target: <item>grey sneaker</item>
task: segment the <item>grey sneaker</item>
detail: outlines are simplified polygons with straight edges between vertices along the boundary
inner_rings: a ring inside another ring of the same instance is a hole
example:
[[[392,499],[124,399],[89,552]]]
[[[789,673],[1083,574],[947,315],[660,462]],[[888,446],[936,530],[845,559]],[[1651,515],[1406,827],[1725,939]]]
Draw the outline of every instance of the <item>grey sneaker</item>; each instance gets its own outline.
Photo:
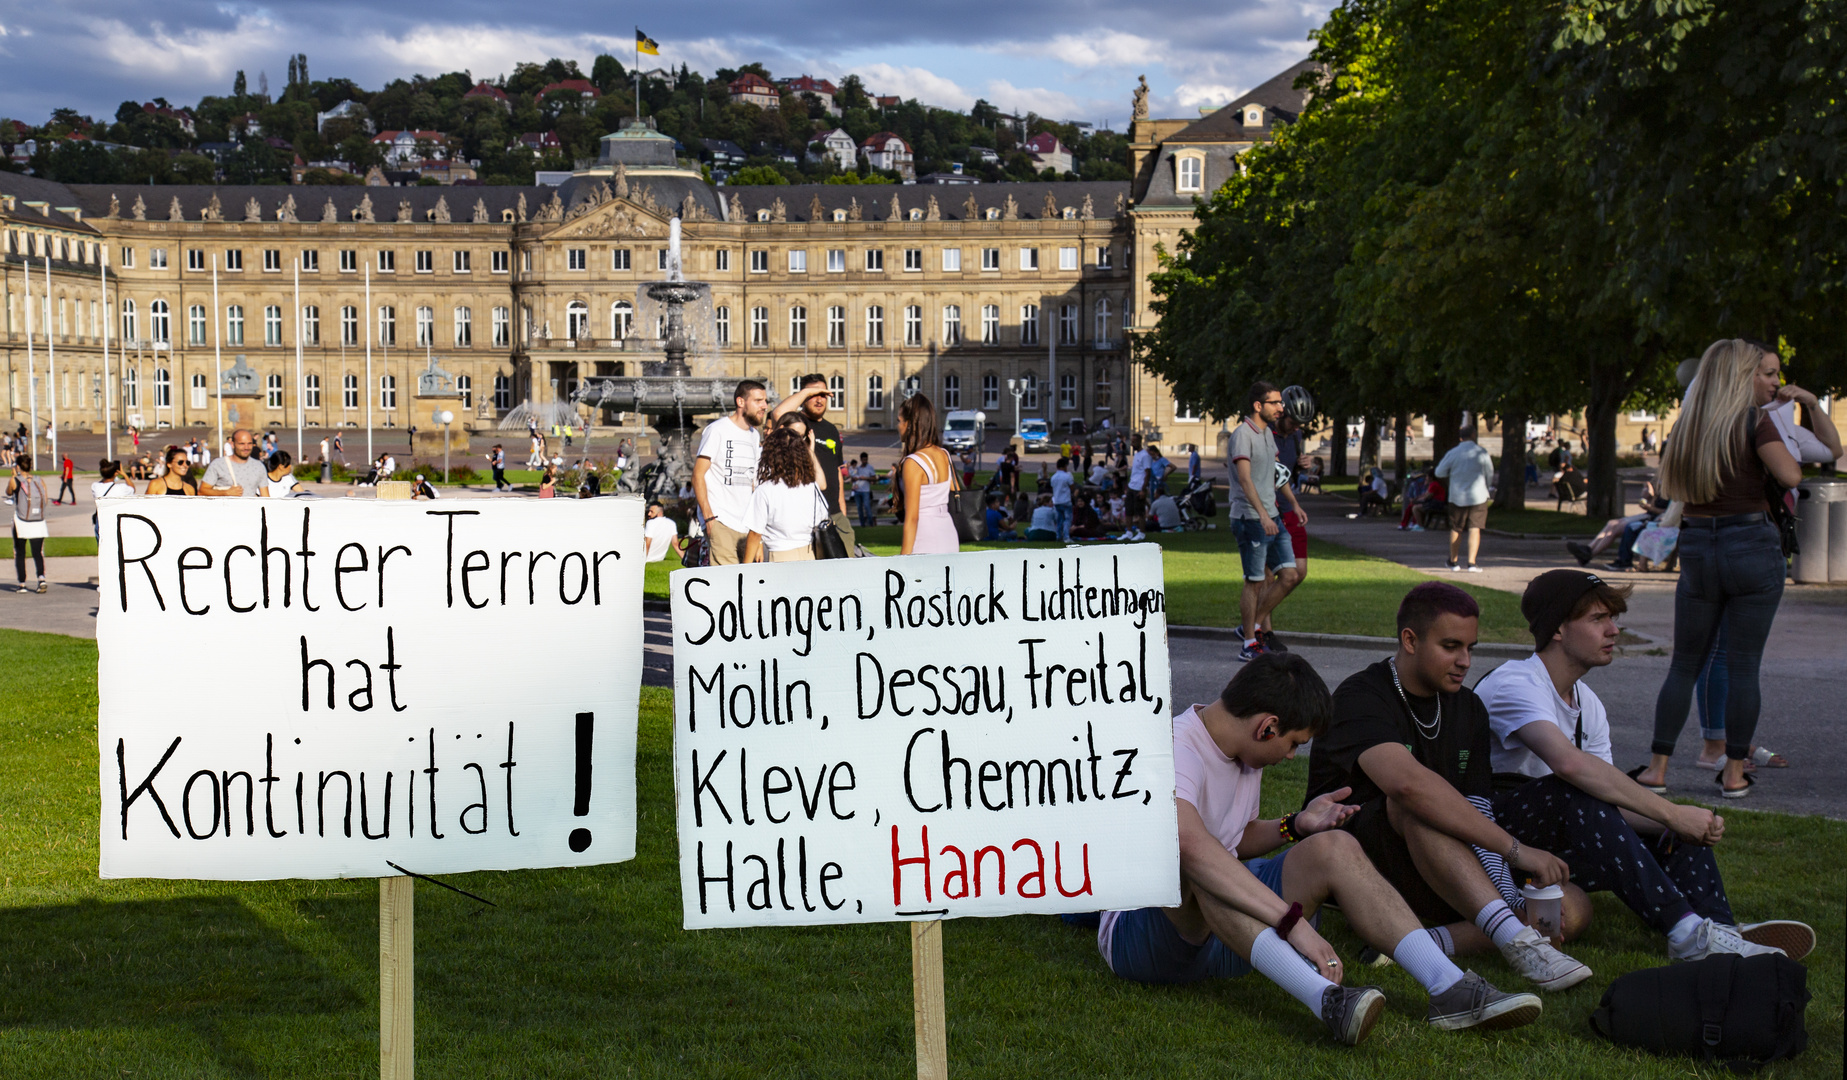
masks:
[[[1743,937],[1739,928],[1704,919],[1698,925],[1691,936],[1678,947],[1669,946],[1669,958],[1676,961],[1694,961],[1716,955],[1731,954],[1744,956],[1763,955],[1787,955],[1783,949],[1751,942]]]
[[[1383,1012],[1385,997],[1381,989],[1373,986],[1348,987],[1333,985],[1325,989],[1322,1004],[1323,1019],[1336,1040],[1345,1045],[1356,1045],[1364,1039]]]
[[[1590,978],[1593,973],[1590,968],[1556,949],[1530,927],[1523,927],[1515,938],[1500,950],[1507,961],[1518,973],[1533,982],[1541,989],[1549,992],[1566,990]]]
[[[1815,947],[1816,937],[1812,928],[1802,922],[1790,920],[1772,920],[1742,925],[1736,929],[1745,941],[1757,945],[1780,949],[1792,960],[1803,960]]]
[[[1543,1009],[1540,997],[1531,993],[1502,993],[1477,973],[1467,970],[1462,979],[1443,993],[1432,996],[1426,1022],[1440,1030],[1459,1030],[1476,1027],[1493,1030],[1523,1026],[1539,1019]]]

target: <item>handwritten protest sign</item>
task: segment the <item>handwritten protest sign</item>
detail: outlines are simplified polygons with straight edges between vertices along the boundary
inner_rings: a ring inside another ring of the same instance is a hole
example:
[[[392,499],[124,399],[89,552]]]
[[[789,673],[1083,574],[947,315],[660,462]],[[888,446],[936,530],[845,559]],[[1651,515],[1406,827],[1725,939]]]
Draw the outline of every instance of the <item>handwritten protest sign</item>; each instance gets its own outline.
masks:
[[[103,501],[100,511],[98,635],[102,877],[249,879],[391,876],[388,861],[421,873],[599,864],[631,859],[635,851],[634,754],[641,659],[642,504],[635,500],[376,502],[369,500],[139,498]]]
[[[1154,544],[676,570],[671,579],[676,693],[674,745],[684,920],[686,927],[829,923],[1081,911],[1178,903],[1178,859],[1161,555]]]

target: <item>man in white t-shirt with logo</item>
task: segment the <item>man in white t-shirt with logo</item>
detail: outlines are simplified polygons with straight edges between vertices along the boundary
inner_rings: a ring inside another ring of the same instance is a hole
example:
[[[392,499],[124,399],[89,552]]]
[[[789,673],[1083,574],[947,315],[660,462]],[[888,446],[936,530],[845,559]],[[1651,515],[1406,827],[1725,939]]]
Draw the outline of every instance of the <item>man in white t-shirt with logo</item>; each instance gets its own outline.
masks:
[[[1051,479],[1057,538],[1061,542],[1069,542],[1073,511],[1072,495],[1074,484],[1070,457],[1060,457]]]
[[[1492,739],[1495,822],[1521,842],[1549,850],[1570,864],[1573,883],[1588,892],[1613,891],[1643,920],[1667,937],[1669,959],[1691,960],[1724,953],[1751,955],[1781,951],[1798,960],[1814,947],[1814,932],[1803,923],[1781,920],[1739,926],[1735,922],[1711,848],[1723,838],[1725,821],[1704,807],[1673,803],[1648,790],[1613,766],[1608,718],[1602,703],[1581,678],[1592,669],[1610,664],[1631,587],[1610,585],[1587,571],[1557,568],[1531,580],[1520,603],[1539,649],[1531,658],[1505,663],[1478,682],[1476,693],[1488,710]]]
[[[768,411],[767,390],[762,382],[744,379],[736,386],[734,411],[708,425],[701,438],[693,471],[693,491],[704,523],[713,565],[740,564],[748,528],[749,507],[756,484],[761,428]]]
[[[1272,653],[1249,661],[1211,705],[1196,705],[1174,718],[1174,756],[1181,870],[1181,907],[1104,912],[1098,933],[1100,951],[1114,974],[1140,982],[1175,983],[1261,972],[1323,1020],[1337,1040],[1351,1046],[1364,1038],[1383,1011],[1384,993],[1376,987],[1342,987],[1342,962],[1312,924],[1317,907],[1333,899],[1358,935],[1392,957],[1433,995],[1426,1021],[1441,1029],[1514,1027],[1537,1020],[1543,1005],[1533,993],[1502,994],[1475,973],[1459,970],[1405,902],[1374,869],[1351,834],[1337,826],[1356,809],[1340,804],[1350,789],[1331,791],[1281,820],[1258,820],[1262,768],[1294,757],[1298,747],[1326,729],[1333,711],[1329,691],[1310,663],[1300,655]]]
[[[1154,458],[1150,447],[1144,446],[1137,451],[1131,460],[1127,485],[1126,513],[1138,520],[1144,516],[1146,511],[1146,492]]]

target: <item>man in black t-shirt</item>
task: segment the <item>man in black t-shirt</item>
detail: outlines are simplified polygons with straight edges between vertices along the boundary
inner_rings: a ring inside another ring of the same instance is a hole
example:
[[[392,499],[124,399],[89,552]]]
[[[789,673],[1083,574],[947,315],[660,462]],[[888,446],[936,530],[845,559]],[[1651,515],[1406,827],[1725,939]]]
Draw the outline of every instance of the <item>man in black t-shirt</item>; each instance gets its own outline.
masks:
[[[1378,869],[1423,920],[1445,924],[1431,932],[1450,953],[1473,951],[1491,941],[1513,968],[1545,990],[1563,990],[1590,977],[1590,969],[1557,950],[1516,916],[1484,864],[1509,867],[1543,885],[1561,885],[1570,877],[1567,865],[1552,854],[1521,844],[1493,822],[1491,736],[1486,707],[1464,684],[1477,636],[1480,609],[1466,591],[1433,580],[1414,587],[1402,601],[1397,618],[1399,646],[1394,656],[1350,676],[1335,693],[1333,722],[1311,749],[1307,799],[1348,786],[1353,790],[1344,801],[1361,807],[1345,824]]]
[[[843,511],[841,474],[842,464],[846,459],[842,436],[837,426],[825,418],[831,394],[824,376],[814,373],[802,376],[799,391],[777,405],[771,420],[799,409],[813,437],[813,447],[822,475],[818,481],[824,488],[829,515],[850,554],[856,549],[856,537],[852,523]]]

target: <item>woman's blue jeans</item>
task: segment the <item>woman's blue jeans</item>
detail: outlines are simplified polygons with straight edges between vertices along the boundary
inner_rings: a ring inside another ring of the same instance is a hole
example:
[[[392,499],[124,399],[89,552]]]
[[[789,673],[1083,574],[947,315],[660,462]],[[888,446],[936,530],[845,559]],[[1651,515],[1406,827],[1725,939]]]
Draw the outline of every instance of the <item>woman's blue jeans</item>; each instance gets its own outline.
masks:
[[[1759,675],[1763,650],[1783,591],[1787,568],[1777,531],[1762,513],[1709,518],[1688,517],[1682,523],[1679,539],[1680,574],[1675,597],[1675,640],[1669,671],[1657,699],[1653,753],[1670,755],[1688,716],[1698,678],[1722,629],[1725,635],[1726,755],[1734,760],[1747,758],[1761,710]]]
[[[1717,741],[1726,739],[1726,705],[1729,692],[1728,664],[1724,629],[1722,625],[1711,652],[1696,683],[1696,701],[1699,714],[1702,738]]]

